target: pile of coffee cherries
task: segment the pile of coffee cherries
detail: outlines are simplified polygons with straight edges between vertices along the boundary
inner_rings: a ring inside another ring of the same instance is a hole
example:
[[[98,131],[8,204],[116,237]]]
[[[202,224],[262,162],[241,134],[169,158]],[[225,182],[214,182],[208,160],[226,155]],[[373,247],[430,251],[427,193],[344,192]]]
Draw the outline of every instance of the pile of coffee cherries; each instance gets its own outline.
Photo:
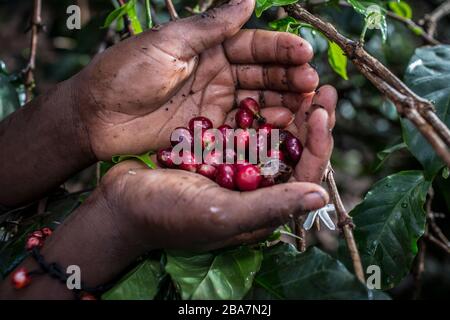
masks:
[[[213,133],[213,124],[208,118],[200,116],[191,119],[187,127],[178,127],[171,133],[171,147],[159,150],[157,154],[158,163],[163,167],[184,170],[200,174],[214,181],[223,187],[232,190],[249,191],[285,182],[291,177],[293,169],[300,160],[303,149],[301,142],[288,130],[277,129],[278,139],[274,142],[271,136],[275,134],[275,127],[271,124],[266,122],[265,118],[261,116],[259,104],[253,98],[245,98],[240,102],[238,111],[235,116],[236,124],[242,130],[234,130],[230,125],[221,125]],[[202,159],[197,159],[194,150],[195,141],[199,141],[201,148]],[[277,165],[277,170],[268,174],[263,169],[273,165],[275,160]],[[254,134],[256,143],[250,143],[251,129],[256,129]],[[257,157],[250,162],[250,152],[254,152]],[[268,157],[260,157],[260,149],[263,149]],[[183,161],[174,161],[177,155]],[[176,148],[179,144],[183,144],[183,149]],[[212,152],[204,152],[206,148]]]

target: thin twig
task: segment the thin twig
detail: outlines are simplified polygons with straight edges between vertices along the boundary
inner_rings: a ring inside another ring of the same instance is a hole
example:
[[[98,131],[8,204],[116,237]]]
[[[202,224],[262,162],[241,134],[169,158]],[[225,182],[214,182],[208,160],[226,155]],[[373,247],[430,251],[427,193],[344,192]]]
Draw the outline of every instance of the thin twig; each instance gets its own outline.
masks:
[[[306,233],[304,228],[303,227],[303,223],[305,218],[304,214],[303,216],[293,220],[294,232],[297,236],[296,241],[296,246],[298,251],[301,252],[305,252],[306,250]]]
[[[28,63],[24,71],[25,75],[25,82],[24,82],[26,90],[25,92],[26,98],[26,102],[32,101],[33,95],[33,90],[35,86],[35,80],[34,73],[36,61],[36,57],[38,42],[38,35],[40,30],[42,26],[41,13],[41,0],[34,0],[33,5],[33,13],[31,21],[31,30],[30,51],[29,56]]]
[[[175,20],[179,19],[178,13],[177,12],[172,2],[172,0],[165,0],[166,6],[168,11],[171,18],[171,20]]]
[[[439,239],[445,244],[449,246],[450,246],[450,242],[448,238],[445,235],[437,224],[435,220],[435,213],[433,212],[431,204],[434,197],[434,191],[431,187],[428,193],[428,199],[426,204],[427,220],[430,229],[428,230],[435,233],[438,239]]]
[[[299,5],[295,4],[284,7],[290,16],[308,23],[321,32],[329,39],[341,47],[344,52],[354,64],[356,68],[368,78],[376,88],[391,100],[396,106],[398,113],[412,122],[432,146],[436,152],[445,163],[450,167],[450,131],[444,123],[436,116],[431,116],[434,111],[434,106],[427,100],[420,97],[407,87],[404,83],[379,61],[368,53],[364,49],[359,43],[347,38],[338,32],[334,26],[315,16]]]
[[[386,15],[390,18],[399,22],[405,25],[412,31],[416,34],[423,38],[423,40],[430,44],[435,45],[441,44],[440,42],[434,38],[429,34],[419,25],[412,20],[398,15],[394,12],[390,11],[386,11]],[[329,3],[329,0],[322,0],[318,1],[310,2],[311,5],[320,5]],[[343,7],[347,7],[352,8],[351,4],[345,1],[339,1],[338,4]]]
[[[429,234],[424,236],[425,238],[426,239],[433,243],[437,246],[443,250],[447,253],[450,253],[450,246],[449,246],[445,244],[435,237],[433,235]]]
[[[329,163],[328,166],[326,176],[326,180],[332,201],[335,207],[336,212],[338,217],[338,226],[342,229],[353,265],[354,270],[357,277],[362,283],[365,283],[364,269],[363,268],[359,252],[354,238],[353,231],[353,225],[351,217],[348,214],[342,202],[334,177],[334,173],[333,169]]]
[[[422,277],[425,270],[425,263],[426,247],[426,243],[422,237],[419,241],[418,246],[418,254],[417,254],[415,267],[413,272],[414,280],[414,284],[413,299],[416,300],[420,297],[420,295],[422,287]],[[426,229],[425,234],[427,234],[428,230],[427,231]]]
[[[450,0],[446,0],[448,1],[444,2],[429,14],[425,15],[424,19],[424,23],[427,27],[427,34],[432,37],[433,37],[436,32],[437,26],[440,19],[449,14],[450,14]]]

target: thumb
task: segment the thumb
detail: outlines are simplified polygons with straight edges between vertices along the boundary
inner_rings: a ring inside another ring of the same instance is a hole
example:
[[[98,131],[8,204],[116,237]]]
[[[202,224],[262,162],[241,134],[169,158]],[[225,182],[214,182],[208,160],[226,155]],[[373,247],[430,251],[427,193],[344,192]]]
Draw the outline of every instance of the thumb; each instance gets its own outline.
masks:
[[[238,195],[239,198],[233,201],[234,205],[230,213],[230,220],[231,225],[237,228],[232,232],[237,234],[270,227],[277,227],[289,221],[293,216],[303,214],[310,211],[318,209],[326,205],[329,199],[327,192],[320,186],[316,184],[303,182],[291,182],[289,183],[281,184],[266,188],[259,189],[251,192],[245,192]]]
[[[233,0],[220,6],[209,10],[203,13],[171,22],[161,28],[159,34],[162,40],[165,44],[165,49],[182,59],[189,59],[199,54],[205,50],[215,46],[221,43],[227,38],[235,35],[250,17],[254,8],[255,0]]]

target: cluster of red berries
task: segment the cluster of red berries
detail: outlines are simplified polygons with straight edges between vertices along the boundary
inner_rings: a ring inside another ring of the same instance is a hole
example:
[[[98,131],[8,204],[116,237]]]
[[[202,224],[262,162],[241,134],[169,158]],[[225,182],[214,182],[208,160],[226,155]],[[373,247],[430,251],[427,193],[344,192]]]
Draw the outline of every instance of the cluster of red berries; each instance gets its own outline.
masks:
[[[40,230],[33,231],[28,237],[25,246],[26,250],[29,251],[36,247],[40,248],[41,247],[42,247],[45,240],[48,237],[52,234],[52,230],[47,227],[45,227]]]
[[[25,246],[26,250],[30,251],[34,248],[38,248],[42,247],[46,238],[52,234],[52,230],[47,227],[32,232],[28,237]],[[20,289],[25,287],[29,285],[31,281],[31,277],[29,273],[26,268],[22,267],[15,270],[11,278],[12,284],[16,289]]]
[[[303,149],[300,141],[290,131],[278,129],[279,138],[276,142],[277,146],[271,146],[268,142],[276,128],[262,117],[258,103],[253,98],[245,98],[240,103],[235,118],[237,126],[242,130],[234,131],[230,125],[220,125],[215,133],[210,133],[213,126],[212,122],[208,118],[200,116],[191,119],[187,127],[178,127],[173,131],[171,139],[172,147],[162,149],[157,152],[157,160],[162,167],[179,169],[197,173],[217,182],[220,186],[233,190],[248,191],[288,181],[295,165],[299,162]],[[222,141],[222,150],[215,148],[204,157],[204,161],[197,160],[194,154],[194,132],[200,132],[200,136],[202,155],[206,148],[211,151],[211,146],[216,145],[218,136]],[[279,167],[277,172],[269,175],[262,173],[262,169],[275,159]],[[257,157],[257,164],[249,163],[250,150],[258,154],[260,149],[266,150],[267,155],[264,159]],[[183,159],[178,165],[174,159],[177,155],[173,148],[181,143],[188,146],[188,150],[184,149],[178,156]],[[251,134],[248,130],[252,128],[257,129],[255,145],[249,143]],[[238,156],[238,146],[244,146],[245,156]],[[234,146],[228,147],[232,138]]]

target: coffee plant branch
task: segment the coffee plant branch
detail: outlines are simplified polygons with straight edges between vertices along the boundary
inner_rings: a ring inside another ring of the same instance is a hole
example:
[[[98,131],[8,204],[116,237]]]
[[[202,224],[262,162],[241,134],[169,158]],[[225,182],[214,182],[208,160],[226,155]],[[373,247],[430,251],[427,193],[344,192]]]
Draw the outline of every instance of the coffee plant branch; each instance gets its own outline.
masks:
[[[441,159],[450,167],[450,131],[446,126],[436,115],[434,111],[434,107],[431,102],[418,96],[410,89],[386,67],[379,61],[364,50],[360,43],[347,38],[338,32],[334,26],[309,12],[298,4],[292,4],[284,7],[288,14],[297,19],[308,23],[321,32],[330,40],[334,42],[341,47],[344,52],[353,63],[357,69],[371,81],[374,86],[394,103],[399,114],[412,122],[432,146]]]
[[[38,43],[38,34],[42,27],[41,12],[41,0],[34,0],[33,7],[33,11],[31,19],[31,31],[30,50],[27,67],[23,70],[25,81],[24,80],[25,88],[25,92],[26,102],[31,101],[33,96],[33,91],[35,84],[34,72],[35,68],[37,47]]]
[[[448,14],[450,14],[450,0],[448,0],[444,2],[431,13],[426,15],[425,16],[422,22],[427,28],[427,34],[431,37],[433,37],[436,32],[438,21]]]
[[[387,11],[386,14],[391,19],[399,21],[405,25],[416,34],[429,44],[436,45],[441,44],[438,40],[433,37],[433,35],[426,31],[420,25],[416,23],[411,19],[406,18],[399,15],[391,11]],[[320,1],[315,1],[308,3],[311,5],[318,5],[327,4],[330,0],[318,0]],[[345,1],[338,1],[339,6],[345,7],[352,8],[351,4]]]
[[[352,262],[355,274],[359,280],[363,283],[365,283],[364,269],[363,268],[359,252],[354,238],[353,231],[353,227],[352,218],[348,214],[344,206],[339,193],[334,177],[334,170],[329,162],[327,169],[326,176],[326,180],[330,195],[335,208],[338,219],[338,225],[343,232],[344,236],[349,252]]]
[[[171,20],[175,20],[179,19],[178,13],[177,12],[173,4],[172,0],[165,0],[165,3],[168,11],[171,18]]]

